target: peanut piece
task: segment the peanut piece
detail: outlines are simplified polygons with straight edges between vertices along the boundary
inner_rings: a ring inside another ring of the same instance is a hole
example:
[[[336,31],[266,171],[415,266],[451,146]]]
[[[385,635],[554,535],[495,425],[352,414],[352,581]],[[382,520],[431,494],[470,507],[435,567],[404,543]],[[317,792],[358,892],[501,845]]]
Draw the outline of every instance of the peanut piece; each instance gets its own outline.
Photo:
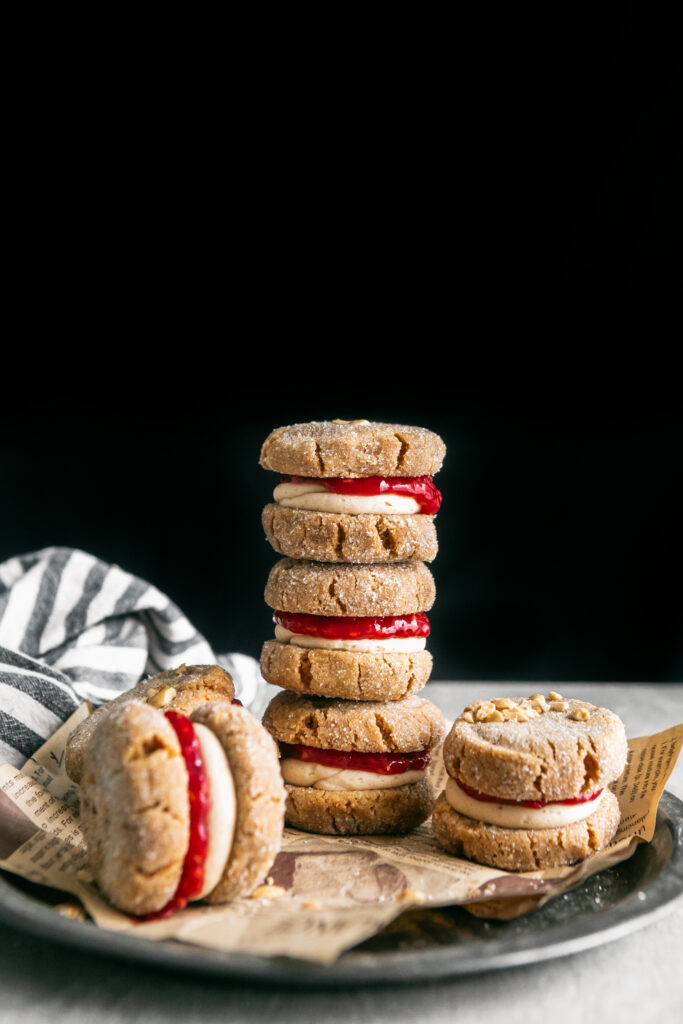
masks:
[[[251,898],[256,899],[260,899],[265,898],[270,899],[275,898],[279,898],[286,895],[287,891],[282,887],[275,885],[266,885],[259,885],[251,894]]]
[[[557,701],[552,701],[549,707],[551,711],[560,712],[566,710],[568,706],[568,702],[565,700],[555,700]]]
[[[577,721],[586,721],[590,718],[590,714],[586,708],[578,708],[573,711],[571,718]]]
[[[54,906],[53,909],[61,915],[74,920],[81,921],[85,921],[88,915],[84,908],[80,905],[75,903],[61,903]]]
[[[402,890],[399,897],[402,901],[409,901],[417,903],[426,903],[427,898],[422,891],[408,888]]]
[[[466,722],[470,723],[474,723],[474,717],[472,712],[470,711],[465,711],[462,717]]]
[[[548,695],[548,699],[552,701],[560,700],[564,699],[562,695],[555,691],[550,691]]]
[[[177,690],[173,687],[165,687],[154,696],[150,701],[151,705],[156,708],[160,708],[171,702],[177,696]]]
[[[495,710],[488,714],[484,721],[488,723],[495,722],[502,722],[504,719],[502,714],[499,710]]]

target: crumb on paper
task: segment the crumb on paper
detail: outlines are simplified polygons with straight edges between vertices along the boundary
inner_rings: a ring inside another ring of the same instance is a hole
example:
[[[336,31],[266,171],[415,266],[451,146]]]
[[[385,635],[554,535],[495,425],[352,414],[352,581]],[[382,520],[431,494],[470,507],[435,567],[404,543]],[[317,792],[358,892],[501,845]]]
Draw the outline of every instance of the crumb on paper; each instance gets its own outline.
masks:
[[[422,891],[414,889],[406,888],[401,891],[399,898],[403,901],[408,901],[418,903],[425,903],[427,900],[427,896]]]
[[[279,898],[287,894],[287,890],[274,884],[259,885],[251,894],[251,899],[272,899]]]
[[[304,901],[300,906],[300,910],[305,911],[309,911],[321,909],[322,905],[319,901],[316,900]]]
[[[80,904],[67,902],[56,904],[53,909],[62,916],[79,921],[85,921],[88,915],[84,908]]]

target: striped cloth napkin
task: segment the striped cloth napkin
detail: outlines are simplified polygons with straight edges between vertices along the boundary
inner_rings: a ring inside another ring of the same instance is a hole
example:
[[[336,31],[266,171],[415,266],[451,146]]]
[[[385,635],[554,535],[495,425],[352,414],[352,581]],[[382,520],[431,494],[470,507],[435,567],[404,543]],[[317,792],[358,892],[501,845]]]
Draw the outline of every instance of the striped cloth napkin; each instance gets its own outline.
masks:
[[[264,702],[266,686],[254,658],[241,654],[215,655],[208,643],[170,599],[145,581],[78,549],[51,547],[0,563],[0,763],[7,762],[20,767],[85,699],[98,705],[133,687],[148,675],[183,664],[220,663],[234,678],[238,698],[255,712]]]

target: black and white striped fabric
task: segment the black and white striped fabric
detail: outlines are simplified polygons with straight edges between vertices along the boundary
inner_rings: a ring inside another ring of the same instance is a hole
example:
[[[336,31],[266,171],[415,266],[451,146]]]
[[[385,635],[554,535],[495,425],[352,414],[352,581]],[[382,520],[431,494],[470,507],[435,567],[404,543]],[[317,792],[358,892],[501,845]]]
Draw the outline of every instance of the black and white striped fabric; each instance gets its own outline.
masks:
[[[0,565],[0,760],[20,767],[86,698],[98,705],[133,687],[148,675],[182,664],[220,663],[230,671],[243,704],[252,708],[265,688],[255,659],[240,654],[216,656],[209,645],[172,601],[151,584],[80,550],[53,547],[11,559]]]

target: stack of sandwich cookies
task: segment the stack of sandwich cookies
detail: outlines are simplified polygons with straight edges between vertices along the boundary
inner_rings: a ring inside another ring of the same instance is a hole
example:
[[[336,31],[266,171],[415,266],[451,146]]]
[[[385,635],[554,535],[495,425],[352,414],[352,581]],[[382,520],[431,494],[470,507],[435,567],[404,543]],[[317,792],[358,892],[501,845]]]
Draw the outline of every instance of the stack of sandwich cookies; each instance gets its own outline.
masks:
[[[443,715],[431,702],[415,697],[393,702],[359,702],[312,697],[308,698],[285,692],[273,698],[264,716],[264,726],[277,741],[280,750],[281,768],[287,791],[287,823],[294,827],[323,834],[369,834],[405,832],[422,823],[431,813],[433,796],[427,774],[432,750],[442,739],[444,728]]]
[[[547,698],[541,694],[522,699],[503,698],[469,705],[454,724],[444,743],[444,761],[449,780],[432,813],[436,840],[447,852],[507,870],[522,871],[572,864],[600,850],[612,840],[620,820],[619,802],[608,786],[619,778],[626,764],[627,744],[623,723],[613,712],[551,692]]]
[[[262,518],[267,538],[278,553],[292,557],[325,562],[379,563],[410,560],[431,561],[438,553],[434,518],[442,499],[431,478],[440,469],[446,449],[441,438],[425,428],[375,423],[364,420],[336,421],[292,425],[274,430],[261,448],[261,466],[281,474],[281,483],[274,489],[274,501],[265,507]]]
[[[249,894],[270,869],[279,848],[284,812],[284,795],[277,750],[271,738],[245,709],[230,703],[206,703],[188,717],[172,710],[164,712],[138,700],[120,704],[101,720],[86,750],[81,787],[81,823],[95,880],[106,898],[121,911],[154,919],[167,916],[193,901],[226,902],[236,896]]]
[[[260,464],[283,475],[262,517],[267,536],[275,550],[287,556],[272,568],[264,594],[275,621],[275,638],[264,643],[260,668],[266,680],[287,690],[270,702],[263,723],[278,742],[287,793],[286,823],[306,830],[331,834],[402,833],[428,818],[434,800],[426,770],[443,729],[443,715],[433,704],[414,696],[428,680],[433,660],[425,648],[429,629],[427,614],[435,598],[434,581],[423,560],[435,557],[437,546],[433,519],[441,500],[430,476],[441,467],[445,448],[438,436],[425,429],[360,421],[301,424],[274,430],[263,446]]]

